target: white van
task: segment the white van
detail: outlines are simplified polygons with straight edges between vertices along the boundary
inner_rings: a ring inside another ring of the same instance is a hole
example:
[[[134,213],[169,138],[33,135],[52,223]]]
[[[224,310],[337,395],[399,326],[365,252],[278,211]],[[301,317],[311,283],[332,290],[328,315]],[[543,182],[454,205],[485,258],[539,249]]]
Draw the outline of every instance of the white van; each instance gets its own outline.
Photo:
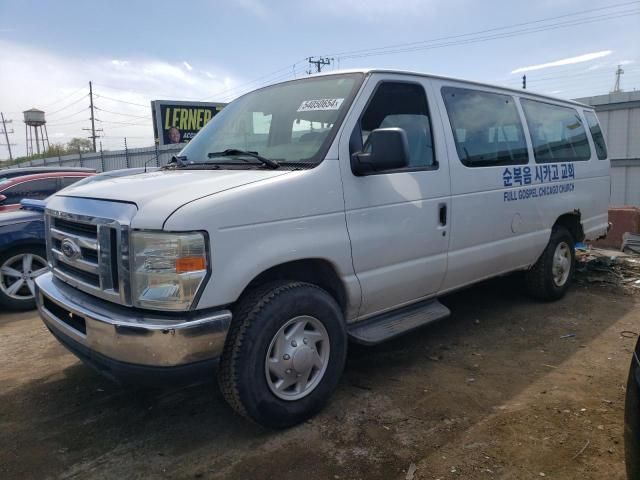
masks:
[[[336,388],[345,360],[348,340],[373,345],[448,315],[450,311],[437,300],[440,295],[507,272],[523,270],[530,293],[544,300],[560,299],[569,287],[574,269],[574,243],[606,235],[610,192],[609,159],[593,108],[588,106],[517,90],[430,75],[384,70],[367,70],[326,74],[277,84],[248,93],[226,106],[164,170],[67,189],[49,202],[46,216],[51,273],[37,278],[37,302],[42,318],[55,337],[82,359],[112,376],[201,372],[211,375],[217,362],[220,388],[236,412],[270,427],[288,427],[317,412]]]

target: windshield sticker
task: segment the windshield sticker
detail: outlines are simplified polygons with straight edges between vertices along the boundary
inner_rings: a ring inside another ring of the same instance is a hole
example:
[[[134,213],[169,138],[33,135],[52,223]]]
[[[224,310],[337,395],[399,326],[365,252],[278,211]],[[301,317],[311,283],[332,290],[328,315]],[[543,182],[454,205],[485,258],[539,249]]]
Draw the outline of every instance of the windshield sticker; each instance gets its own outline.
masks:
[[[297,111],[298,112],[315,111],[338,110],[343,102],[345,98],[325,98],[327,99],[304,100],[301,104]]]

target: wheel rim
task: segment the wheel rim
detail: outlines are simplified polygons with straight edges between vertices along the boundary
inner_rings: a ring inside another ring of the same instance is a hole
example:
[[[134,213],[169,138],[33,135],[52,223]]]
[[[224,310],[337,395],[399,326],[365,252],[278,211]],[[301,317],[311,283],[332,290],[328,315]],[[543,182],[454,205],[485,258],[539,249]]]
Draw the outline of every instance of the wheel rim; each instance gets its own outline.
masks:
[[[48,271],[46,260],[38,255],[31,253],[21,253],[6,260],[0,267],[0,289],[4,295],[15,300],[29,300],[34,298],[35,294],[35,288],[34,279],[38,276]]]
[[[330,343],[327,331],[323,324],[316,318],[309,316],[298,316],[287,321],[274,336],[267,351],[265,362],[265,372],[267,383],[272,393],[280,399],[291,401],[300,399],[310,394],[318,385],[324,376],[328,363],[330,352]]]
[[[556,286],[561,287],[567,282],[571,271],[571,250],[569,245],[565,242],[560,242],[557,246],[553,256],[552,271],[553,279]]]

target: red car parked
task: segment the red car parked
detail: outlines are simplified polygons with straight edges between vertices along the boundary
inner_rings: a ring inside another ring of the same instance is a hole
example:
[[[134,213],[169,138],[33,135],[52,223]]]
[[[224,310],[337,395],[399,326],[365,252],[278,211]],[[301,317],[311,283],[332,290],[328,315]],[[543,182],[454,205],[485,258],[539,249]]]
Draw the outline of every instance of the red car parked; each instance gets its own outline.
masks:
[[[51,195],[83,178],[93,175],[93,173],[83,172],[51,172],[49,173],[44,173],[25,175],[0,181],[0,212],[16,210],[20,208],[20,201],[25,198],[44,200]]]

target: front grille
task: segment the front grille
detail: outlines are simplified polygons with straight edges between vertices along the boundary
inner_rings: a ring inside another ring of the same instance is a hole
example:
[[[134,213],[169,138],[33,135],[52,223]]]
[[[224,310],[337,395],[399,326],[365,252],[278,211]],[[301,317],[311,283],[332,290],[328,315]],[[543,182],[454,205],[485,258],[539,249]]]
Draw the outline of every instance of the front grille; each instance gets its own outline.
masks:
[[[88,237],[88,238],[97,239],[97,225],[86,224],[67,220],[60,218],[55,218],[53,221],[53,226],[67,232]]]
[[[71,265],[59,262],[57,268],[66,274],[71,277],[77,278],[86,283],[96,288],[100,288],[100,282],[99,275],[87,272],[74,267]]]
[[[128,277],[128,225],[123,225],[114,219],[81,216],[57,211],[47,211],[46,217],[48,236],[49,259],[54,275],[63,281],[87,293],[122,304],[129,305],[128,281],[123,281],[123,277]]]

